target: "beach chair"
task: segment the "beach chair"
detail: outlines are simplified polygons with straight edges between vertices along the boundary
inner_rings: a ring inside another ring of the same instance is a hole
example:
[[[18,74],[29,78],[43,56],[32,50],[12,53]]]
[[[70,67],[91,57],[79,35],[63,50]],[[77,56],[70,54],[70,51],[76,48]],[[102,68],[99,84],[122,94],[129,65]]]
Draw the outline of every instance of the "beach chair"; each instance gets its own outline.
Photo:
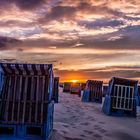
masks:
[[[83,93],[82,100],[84,102],[93,102],[102,103],[103,88],[103,82],[101,81],[89,80],[86,82],[86,86]]]
[[[2,136],[3,138],[2,139],[6,140],[4,136],[10,136],[10,139],[26,139],[30,138],[35,139],[38,137],[44,140],[48,140],[52,132],[53,126],[53,115],[54,105],[52,101],[53,76],[52,65],[50,64],[18,64],[4,63],[0,63],[0,119],[0,140]]]
[[[64,92],[70,92],[71,84],[70,82],[64,82],[63,91]]]
[[[137,117],[136,116],[138,101],[138,85],[137,87],[138,81],[136,81],[120,78],[114,77],[110,80],[109,84],[109,88],[108,93],[105,97],[104,104],[102,109],[105,114],[119,116],[123,116],[125,115]]]
[[[53,94],[53,99],[55,103],[58,103],[59,93],[59,77],[54,77],[54,81]]]
[[[81,90],[80,83],[71,83],[70,93],[73,94],[81,95],[80,94]]]

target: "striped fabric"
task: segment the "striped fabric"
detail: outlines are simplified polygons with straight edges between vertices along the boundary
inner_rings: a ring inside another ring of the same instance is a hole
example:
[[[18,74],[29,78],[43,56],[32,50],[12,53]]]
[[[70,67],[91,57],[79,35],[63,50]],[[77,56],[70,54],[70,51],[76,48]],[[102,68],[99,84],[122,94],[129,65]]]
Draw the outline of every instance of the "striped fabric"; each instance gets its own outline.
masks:
[[[26,75],[48,75],[48,70],[52,68],[52,64],[18,64],[4,63],[0,63],[0,70],[1,68],[3,72],[7,74],[11,74]]]
[[[91,89],[91,88],[93,85],[96,89],[97,86],[100,86],[102,90],[103,82],[103,81],[89,80],[86,82],[86,89]]]

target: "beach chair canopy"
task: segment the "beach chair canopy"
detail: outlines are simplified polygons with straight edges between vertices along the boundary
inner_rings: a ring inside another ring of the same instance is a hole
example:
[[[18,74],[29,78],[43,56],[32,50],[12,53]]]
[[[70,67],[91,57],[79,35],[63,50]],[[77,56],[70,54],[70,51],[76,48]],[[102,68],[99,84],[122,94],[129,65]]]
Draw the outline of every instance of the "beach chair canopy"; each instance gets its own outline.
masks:
[[[15,64],[11,63],[13,64],[9,63],[0,63],[0,72],[4,73],[4,75],[8,74],[12,74],[25,75],[49,75],[49,74],[52,70],[52,64]]]
[[[11,123],[35,123],[42,124],[48,118],[46,118],[48,110],[48,105],[51,101],[52,100],[53,84],[53,76],[52,65],[50,64],[20,64],[0,63],[0,71],[1,75],[0,82],[1,87],[0,96],[0,121]]]
[[[92,80],[88,80],[86,83],[86,89],[92,90],[91,89],[91,87],[95,86],[93,87],[98,86],[102,86],[103,82],[103,81]]]
[[[111,95],[112,95],[114,91],[113,92],[115,84],[116,86],[120,86],[133,87],[134,89],[134,95],[138,95],[138,88],[137,84],[138,86],[138,81],[126,79],[122,78],[114,77],[109,81],[109,87],[108,94]]]

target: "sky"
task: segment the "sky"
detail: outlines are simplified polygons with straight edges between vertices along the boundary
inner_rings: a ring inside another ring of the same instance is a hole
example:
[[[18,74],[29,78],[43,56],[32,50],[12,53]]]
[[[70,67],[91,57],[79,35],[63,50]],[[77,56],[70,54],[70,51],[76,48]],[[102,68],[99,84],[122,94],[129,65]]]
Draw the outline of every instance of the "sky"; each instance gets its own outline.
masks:
[[[103,80],[105,83],[113,76],[135,79],[140,81],[140,0],[0,0],[0,60],[3,62],[32,63],[52,63],[53,65],[55,76],[60,76],[61,81],[69,81],[75,79],[82,81],[89,79]]]

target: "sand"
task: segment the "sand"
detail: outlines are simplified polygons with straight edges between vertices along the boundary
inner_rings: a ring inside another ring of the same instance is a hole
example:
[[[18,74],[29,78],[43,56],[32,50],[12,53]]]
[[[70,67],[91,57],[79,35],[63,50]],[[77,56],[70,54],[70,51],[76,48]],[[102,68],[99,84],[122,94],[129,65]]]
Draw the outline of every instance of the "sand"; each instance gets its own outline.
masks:
[[[51,140],[140,140],[140,106],[138,109],[138,113],[137,118],[125,117],[114,117],[105,115],[102,111],[102,104],[94,103],[85,103],[81,102],[81,98],[76,95],[72,95],[67,93],[63,93],[61,88],[59,94],[59,103],[55,104],[54,117],[54,129],[53,134]]]

